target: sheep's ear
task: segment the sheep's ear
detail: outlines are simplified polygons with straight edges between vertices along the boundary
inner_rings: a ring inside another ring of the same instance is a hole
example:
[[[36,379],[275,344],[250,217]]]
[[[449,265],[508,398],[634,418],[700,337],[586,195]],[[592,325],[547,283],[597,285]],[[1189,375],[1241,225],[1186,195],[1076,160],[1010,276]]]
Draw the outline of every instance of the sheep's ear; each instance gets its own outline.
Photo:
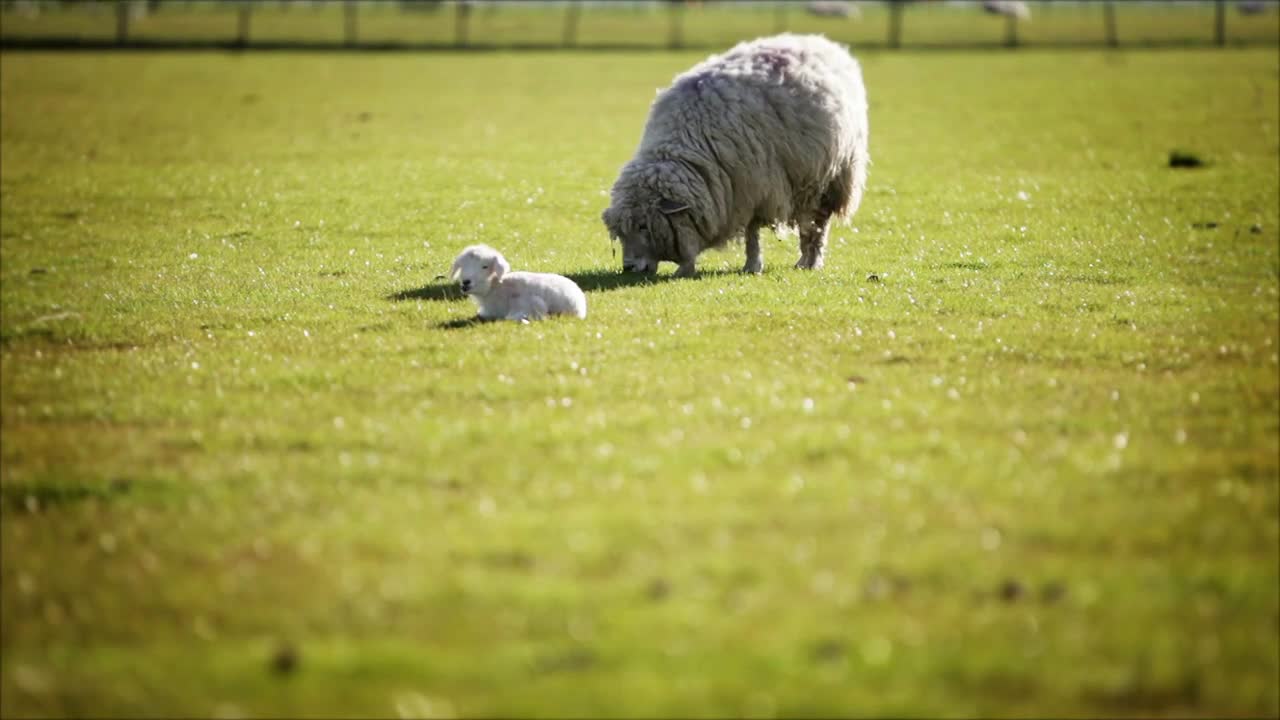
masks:
[[[448,278],[452,280],[456,279],[461,269],[461,256],[453,262]]]
[[[669,215],[689,209],[689,204],[681,203],[665,198],[659,200],[659,209],[664,215]]]
[[[499,256],[495,258],[493,265],[492,275],[495,280],[500,280],[506,273],[510,271],[510,265],[503,257]]]
[[[601,218],[606,227],[609,232],[611,239],[616,237],[616,226],[617,214],[612,206],[602,211]]]

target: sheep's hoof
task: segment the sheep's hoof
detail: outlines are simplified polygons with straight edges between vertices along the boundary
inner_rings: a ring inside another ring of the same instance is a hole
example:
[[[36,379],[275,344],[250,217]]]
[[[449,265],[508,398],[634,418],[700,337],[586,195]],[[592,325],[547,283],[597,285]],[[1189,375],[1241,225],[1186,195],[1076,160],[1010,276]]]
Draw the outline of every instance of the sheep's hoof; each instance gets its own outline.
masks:
[[[743,272],[747,274],[761,274],[763,270],[763,262],[759,259],[753,260],[748,260],[743,268]]]
[[[696,276],[696,270],[692,268],[688,268],[680,267],[672,276],[676,278],[692,278]]]

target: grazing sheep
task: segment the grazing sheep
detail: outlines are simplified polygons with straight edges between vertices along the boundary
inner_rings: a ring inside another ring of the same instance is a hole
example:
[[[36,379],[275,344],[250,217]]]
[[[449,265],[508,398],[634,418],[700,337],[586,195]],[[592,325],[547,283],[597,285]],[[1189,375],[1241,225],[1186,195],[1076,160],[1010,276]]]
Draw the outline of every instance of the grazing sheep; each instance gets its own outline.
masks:
[[[807,13],[819,17],[850,18],[860,17],[860,9],[851,3],[839,0],[814,0],[807,3],[805,7]]]
[[[537,321],[548,315],[564,314],[586,318],[586,297],[578,285],[568,278],[557,274],[525,272],[511,272],[509,264],[501,254],[491,247],[481,244],[466,247],[453,263],[449,278],[458,280],[463,292],[471,296],[478,306],[478,317],[485,320]]]
[[[611,237],[622,242],[624,271],[654,272],[661,260],[679,263],[677,277],[693,276],[697,254],[743,235],[746,247],[745,273],[760,273],[763,268],[758,235],[761,227],[793,226],[799,229],[801,255],[796,268],[821,269],[830,217],[852,215],[861,201],[869,163],[867,101],[859,66],[845,48],[822,37],[785,34],[742,43],[722,55],[713,56],[678,76],[653,102],[636,155],[624,165],[611,191],[611,205],[601,215]]]
[[[1015,18],[1018,20],[1030,20],[1030,9],[1024,1],[1020,0],[985,0],[982,5],[984,11],[990,14],[1000,15]]]

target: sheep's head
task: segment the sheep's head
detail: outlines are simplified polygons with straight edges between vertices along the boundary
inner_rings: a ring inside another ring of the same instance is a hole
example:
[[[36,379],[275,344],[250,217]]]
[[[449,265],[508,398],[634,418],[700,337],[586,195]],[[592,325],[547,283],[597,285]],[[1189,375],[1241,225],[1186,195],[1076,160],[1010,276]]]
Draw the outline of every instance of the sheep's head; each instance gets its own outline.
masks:
[[[454,261],[450,275],[451,279],[457,279],[463,292],[475,296],[486,296],[510,269],[509,264],[499,252],[486,245],[473,245],[464,249]]]
[[[602,217],[611,237],[621,243],[623,252],[623,271],[652,273],[657,271],[658,263],[664,261],[681,262],[680,251],[681,215],[686,215],[689,205],[664,198],[660,199],[655,203],[647,205],[619,202],[615,199],[614,204],[603,212]]]

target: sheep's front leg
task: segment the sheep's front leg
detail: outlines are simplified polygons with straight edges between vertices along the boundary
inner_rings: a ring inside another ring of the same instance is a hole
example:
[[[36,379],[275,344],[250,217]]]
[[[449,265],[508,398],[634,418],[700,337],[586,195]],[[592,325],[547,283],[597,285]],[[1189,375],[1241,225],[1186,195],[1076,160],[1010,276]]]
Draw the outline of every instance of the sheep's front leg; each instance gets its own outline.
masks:
[[[696,259],[700,249],[698,241],[690,239],[686,239],[679,243],[679,251],[680,257],[679,266],[673,277],[679,278],[688,278],[696,276]]]
[[[760,225],[752,223],[746,230],[745,239],[746,260],[743,269],[743,273],[756,274],[760,274],[763,269],[763,263],[762,259],[759,239]]]

